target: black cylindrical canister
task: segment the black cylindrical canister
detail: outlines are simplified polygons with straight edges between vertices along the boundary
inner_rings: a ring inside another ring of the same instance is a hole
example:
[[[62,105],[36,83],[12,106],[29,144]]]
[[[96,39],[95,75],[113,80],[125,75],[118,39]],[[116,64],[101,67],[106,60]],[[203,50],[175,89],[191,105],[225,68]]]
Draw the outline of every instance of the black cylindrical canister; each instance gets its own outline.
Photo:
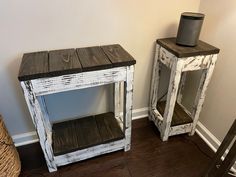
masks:
[[[204,18],[204,14],[199,13],[185,12],[181,14],[180,22],[179,24],[177,36],[176,40],[176,44],[187,46],[195,46],[197,45],[201,29]]]

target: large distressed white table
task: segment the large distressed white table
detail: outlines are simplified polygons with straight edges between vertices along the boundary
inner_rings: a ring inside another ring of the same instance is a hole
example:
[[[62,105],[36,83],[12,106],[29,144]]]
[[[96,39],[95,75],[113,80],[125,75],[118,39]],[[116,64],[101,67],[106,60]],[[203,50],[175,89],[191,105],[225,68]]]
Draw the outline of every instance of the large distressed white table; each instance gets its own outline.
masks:
[[[156,50],[155,54],[152,78],[150,93],[149,115],[149,119],[153,121],[159,130],[161,135],[161,139],[165,141],[169,139],[167,137],[184,133],[189,133],[189,135],[193,135],[195,133],[195,129],[204,100],[207,88],[212,75],[219,51],[219,49],[208,44],[202,41],[199,41],[198,45],[194,47],[188,47],[176,45],[175,38],[165,38],[163,39],[158,39],[156,45]],[[187,71],[195,71],[198,70],[202,70],[202,73],[198,89],[192,111],[190,112],[182,103],[182,93],[184,88]],[[162,66],[165,66],[171,70],[170,79],[167,94],[166,100],[162,102],[162,96],[158,95],[159,79],[160,79],[161,69]]]
[[[40,144],[44,154],[48,168],[50,172],[56,171],[57,167],[103,154],[122,149],[126,151],[130,150],[131,138],[132,104],[133,90],[133,86],[134,64],[137,62],[118,44],[98,47],[90,47],[84,48],[37,52],[24,54],[22,60],[18,77],[23,89],[25,99],[39,138]],[[114,84],[114,113],[112,112],[80,118],[58,123],[51,122],[48,113],[44,97],[45,95],[97,86],[105,85],[106,84]],[[123,116],[120,116],[120,105],[121,96],[123,96]],[[124,87],[123,95],[121,89],[122,84]]]

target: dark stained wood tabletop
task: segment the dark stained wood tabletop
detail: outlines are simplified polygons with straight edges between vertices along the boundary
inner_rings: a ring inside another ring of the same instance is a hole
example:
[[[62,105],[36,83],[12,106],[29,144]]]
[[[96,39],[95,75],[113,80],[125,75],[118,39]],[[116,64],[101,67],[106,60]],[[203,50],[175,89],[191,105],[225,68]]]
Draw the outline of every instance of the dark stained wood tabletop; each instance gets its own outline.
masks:
[[[78,56],[83,67],[83,71],[90,71],[98,69],[105,69],[110,68],[112,67],[112,63],[110,61],[106,56],[106,55],[100,47],[89,47],[85,48],[78,48],[77,51]]]
[[[22,60],[18,76],[19,81],[23,81],[41,78],[58,76],[68,74],[78,73],[82,72],[99,70],[117,67],[135,65],[136,61],[133,57],[118,44],[112,44],[114,45],[99,46],[82,48],[72,49],[66,49],[50,51],[44,51],[29,53],[24,54]]]
[[[221,50],[211,45],[200,40],[199,39],[198,45],[193,47],[178,45],[176,43],[176,38],[164,38],[162,39],[157,39],[157,41],[156,41],[160,46],[164,47],[164,48],[172,53],[179,58],[186,57],[188,57],[200,55],[207,55],[220,53],[218,52]]]
[[[52,75],[60,75],[60,72],[63,71],[65,75],[66,74],[70,74],[74,72],[80,72],[82,71],[82,67],[80,62],[79,62],[78,58],[74,49],[65,49],[63,50],[59,50],[49,51],[49,59],[51,60],[48,60],[49,66],[48,72]]]
[[[100,47],[102,48],[104,52],[110,60],[112,62],[113,66],[128,65],[132,65],[133,63],[132,59],[131,61],[130,59],[133,57],[119,45],[115,44],[116,45],[109,45]]]
[[[41,77],[46,77],[47,75],[48,70],[49,66],[48,59],[48,52],[46,51],[42,51],[40,52],[30,53],[24,54],[22,59],[20,68],[18,77],[20,81],[21,80],[27,80],[27,76],[34,76],[34,78]]]

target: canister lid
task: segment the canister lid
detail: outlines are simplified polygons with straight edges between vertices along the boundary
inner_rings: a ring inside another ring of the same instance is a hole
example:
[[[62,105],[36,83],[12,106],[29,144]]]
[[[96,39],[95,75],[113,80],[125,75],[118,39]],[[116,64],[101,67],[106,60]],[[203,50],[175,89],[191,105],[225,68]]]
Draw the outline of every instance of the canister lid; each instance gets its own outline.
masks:
[[[205,15],[201,13],[187,12],[185,12],[181,14],[181,17],[187,19],[197,20],[201,20],[205,18],[204,17]]]

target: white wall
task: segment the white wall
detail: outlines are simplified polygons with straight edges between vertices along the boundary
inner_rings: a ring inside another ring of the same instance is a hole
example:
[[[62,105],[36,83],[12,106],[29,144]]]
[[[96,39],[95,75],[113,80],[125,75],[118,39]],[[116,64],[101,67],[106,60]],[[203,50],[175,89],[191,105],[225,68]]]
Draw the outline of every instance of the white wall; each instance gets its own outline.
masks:
[[[197,11],[199,6],[200,0],[170,0],[172,1],[154,0],[141,1],[133,0],[53,0],[42,0],[38,1],[34,0],[22,0],[18,1],[10,0],[0,0],[0,102],[0,111],[9,130],[12,135],[26,132],[34,130],[23,96],[17,77],[19,66],[23,52],[28,52],[66,48],[100,45],[106,44],[119,43],[137,60],[135,75],[134,98],[134,109],[146,107],[148,106],[150,78],[154,48],[154,41],[158,38],[162,37],[175,36],[180,15],[184,11]],[[48,104],[52,104],[52,99],[64,101],[63,96],[56,96],[48,99]],[[61,106],[53,105],[52,110],[60,110]],[[85,95],[90,95],[91,91],[81,91]],[[78,98],[76,97],[70,102],[74,103]],[[92,103],[94,101],[86,99],[85,101]],[[103,91],[101,90],[96,92],[100,95]],[[79,106],[74,109],[80,110]],[[72,100],[74,96],[69,96]]]
[[[235,33],[236,25],[236,1],[234,0],[220,1],[222,0],[202,0],[200,6],[199,10],[206,15],[201,36],[202,39],[217,46],[221,49],[214,73],[210,84],[207,93],[207,95],[202,112],[200,116],[200,120],[204,126],[206,126],[221,142],[236,116],[236,73],[235,75],[236,68],[236,49],[235,51],[236,37]]]

